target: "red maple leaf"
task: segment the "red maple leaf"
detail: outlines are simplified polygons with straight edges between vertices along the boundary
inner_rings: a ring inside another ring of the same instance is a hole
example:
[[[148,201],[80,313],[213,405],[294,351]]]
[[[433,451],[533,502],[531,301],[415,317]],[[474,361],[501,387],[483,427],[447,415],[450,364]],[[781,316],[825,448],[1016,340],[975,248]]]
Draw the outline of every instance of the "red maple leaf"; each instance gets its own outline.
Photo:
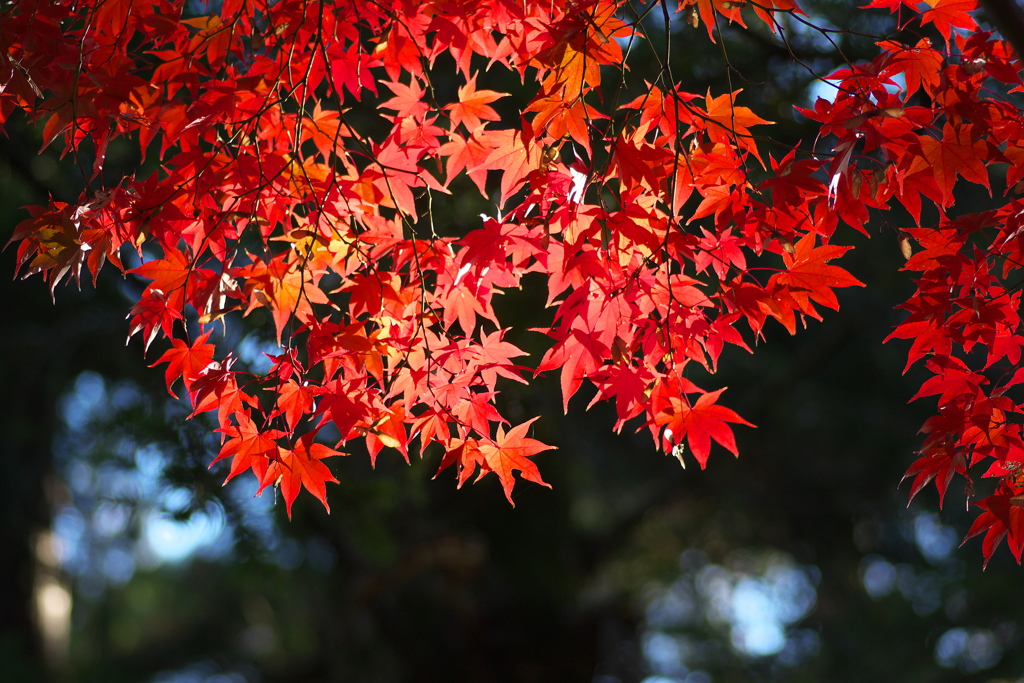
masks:
[[[966,476],[966,459],[963,451],[951,452],[948,448],[938,447],[927,452],[910,466],[904,474],[901,482],[912,475],[914,479],[909,496],[908,504],[927,484],[933,480],[940,495],[940,507],[942,506],[947,488],[955,472]]]
[[[919,40],[913,48],[909,48],[895,41],[882,41],[877,45],[893,55],[892,59],[888,62],[896,72],[902,73],[905,79],[907,96],[912,95],[924,85],[929,93],[940,84],[940,76],[942,69],[942,56],[938,51],[931,49],[931,40],[925,37]]]
[[[982,548],[986,567],[995,550],[1003,539],[1007,537],[1008,545],[1019,565],[1024,547],[1024,496],[1017,494],[1004,485],[1000,485],[995,493],[974,503],[985,511],[975,520],[961,545],[970,539],[984,532],[985,536]]]
[[[236,377],[238,373],[230,369],[234,359],[230,356],[222,363],[213,363],[194,381],[190,391],[190,397],[194,408],[190,417],[206,411],[217,410],[219,423],[223,426],[229,424],[230,415],[246,412],[247,408],[259,408],[257,400],[239,387]]]
[[[500,201],[502,205],[516,192],[532,170],[536,169],[540,163],[541,151],[534,141],[532,130],[525,126],[521,129],[489,130],[477,131],[476,135],[492,150],[483,162],[467,170],[471,172],[483,170],[498,170],[502,172]]]
[[[669,446],[666,450],[681,444],[684,435],[695,457],[703,470],[710,453],[712,439],[737,456],[738,452],[732,429],[727,423],[736,423],[754,427],[732,410],[716,403],[725,388],[702,394],[692,406],[683,393],[673,391],[670,385],[659,385],[654,401],[655,424],[665,426],[663,437]]]
[[[174,320],[183,320],[184,316],[179,308],[169,305],[167,298],[162,290],[148,287],[133,306],[129,314],[130,319],[129,338],[138,332],[142,332],[147,350],[160,331],[168,338],[173,336],[172,328]]]
[[[408,117],[418,120],[422,120],[424,115],[430,110],[430,106],[422,100],[425,92],[418,79],[412,78],[410,85],[386,81],[381,82],[395,93],[395,97],[379,104],[378,106],[396,111],[400,117]]]
[[[457,133],[452,133],[449,141],[436,150],[439,157],[447,157],[445,169],[447,184],[457,177],[463,169],[468,169],[467,174],[477,187],[482,195],[486,193],[487,168],[482,168],[493,149],[484,144],[475,132],[470,134],[469,138],[463,138]]]
[[[926,368],[936,374],[924,382],[921,388],[910,400],[915,400],[922,397],[940,394],[939,405],[945,404],[964,396],[974,397],[980,395],[980,387],[988,383],[988,379],[981,375],[974,372],[960,358],[938,355],[927,361]]]
[[[809,232],[797,243],[793,255],[785,252],[783,256],[788,270],[772,275],[769,281],[769,290],[774,286],[783,290],[796,302],[801,311],[816,318],[820,317],[810,303],[812,300],[838,311],[839,305],[832,288],[865,285],[839,266],[827,265],[827,262],[842,255],[851,248],[834,245],[815,246],[816,236],[813,232]]]
[[[277,407],[275,413],[283,414],[289,431],[293,431],[302,417],[311,412],[314,402],[314,392],[310,387],[301,385],[292,378],[283,383],[278,391]]]
[[[953,27],[970,31],[977,29],[977,24],[969,13],[976,10],[978,6],[977,0],[927,0],[931,8],[923,12],[921,16],[921,24],[933,23],[939,31],[946,39],[948,44]]]
[[[569,400],[579,389],[584,378],[598,369],[611,350],[592,335],[583,330],[573,329],[567,338],[553,346],[544,356],[536,371],[538,373],[561,367],[561,385],[563,400],[563,409],[567,414]]]
[[[172,339],[172,348],[167,351],[154,363],[150,367],[166,362],[168,366],[165,371],[165,378],[168,391],[171,395],[176,396],[171,389],[172,382],[181,377],[187,391],[191,390],[192,384],[214,361],[215,345],[206,342],[210,335],[209,331],[196,339],[192,345],[181,339]]]
[[[492,333],[481,335],[481,344],[473,349],[478,355],[478,359],[471,362],[470,369],[474,372],[478,372],[489,390],[493,391],[499,375],[523,384],[529,383],[522,377],[520,368],[509,360],[513,358],[526,355],[526,353],[514,345],[503,340],[506,330],[498,330]]]
[[[272,459],[277,457],[278,447],[276,440],[284,436],[284,432],[272,429],[259,429],[246,411],[235,413],[238,425],[221,428],[217,430],[228,437],[222,446],[218,455],[210,464],[210,468],[222,459],[231,458],[231,467],[224,483],[248,469],[252,469],[258,480],[262,482]]]
[[[647,401],[647,395],[650,379],[645,369],[626,365],[607,365],[602,367],[590,378],[598,390],[588,408],[599,400],[609,400],[615,398],[618,419],[614,427],[616,431],[620,430],[623,423],[641,414]]]
[[[474,438],[467,439],[452,439],[440,463],[434,478],[444,470],[453,465],[457,465],[457,484],[459,488],[471,477],[477,472],[478,467],[482,467],[481,476],[489,471],[487,463],[479,447],[479,440]]]
[[[458,88],[459,102],[446,105],[444,109],[448,111],[453,131],[460,123],[465,124],[467,130],[472,132],[478,129],[482,124],[482,120],[491,121],[499,120],[500,116],[488,104],[509,94],[487,90],[476,90],[476,75],[473,75],[464,86]]]
[[[918,136],[925,156],[918,163],[931,168],[942,196],[942,206],[949,206],[952,202],[952,191],[958,174],[970,181],[981,185],[989,189],[988,171],[983,160],[987,155],[987,146],[982,140],[971,140],[971,126],[954,127],[948,122],[944,127],[942,140],[926,135]],[[917,168],[912,167],[908,174]]]
[[[519,348],[504,340],[509,311],[492,305],[494,294],[544,278],[555,319],[542,331],[555,341],[537,371],[559,369],[564,406],[589,378],[599,399],[616,401],[616,426],[640,417],[665,449],[688,445],[703,467],[714,441],[734,452],[738,415],[681,376],[692,360],[714,371],[726,342],[748,348],[739,321],[745,319],[758,341],[769,316],[794,333],[799,319],[839,305],[835,289],[862,284],[832,261],[849,249],[829,242],[842,223],[860,230],[873,215],[902,204],[919,226],[897,232],[907,271],[916,271],[917,292],[901,307],[910,314],[891,336],[911,340],[908,361],[927,360],[931,374],[915,397],[937,395],[939,411],[923,424],[924,446],[908,470],[913,496],[934,480],[942,498],[953,476],[987,460],[1007,479],[1009,462],[1024,462],[1020,395],[1021,325],[1017,270],[1024,261],[1023,115],[1010,96],[1023,89],[1007,42],[975,25],[973,0],[863,0],[944,35],[946,50],[883,39],[875,58],[843,66],[820,80],[832,89],[802,113],[817,130],[760,169],[750,169],[766,119],[738,102],[733,85],[717,97],[687,93],[671,76],[668,50],[641,90],[619,99],[643,26],[622,21],[622,1],[333,3],[329,12],[306,12],[302,3],[276,2],[273,29],[243,0],[197,4],[182,17],[178,2],[6,2],[0,29],[0,120],[36,124],[60,154],[84,161],[91,185],[76,201],[32,208],[14,232],[19,270],[42,274],[52,287],[135,249],[147,261],[130,272],[150,281],[131,305],[130,335],[168,336],[170,348],[160,358],[169,392],[180,377],[198,413],[216,410],[231,474],[253,468],[263,487],[280,484],[288,509],[303,487],[325,501],[329,448],[292,434],[310,422],[337,427],[339,440],[362,438],[372,459],[387,445],[407,455],[410,433],[446,448],[441,468],[459,464],[458,482],[495,471],[509,500],[516,476],[543,483],[530,457],[547,448],[500,414],[498,378],[523,382]],[[264,307],[284,351],[266,376],[235,372],[204,334],[192,341],[190,329]],[[690,27],[737,31],[753,16],[771,28],[800,12],[794,0],[676,0]],[[1004,536],[1019,557],[1023,538],[1017,489],[985,499],[972,535],[984,532],[986,559]],[[516,101],[493,105],[507,94],[478,88],[472,68],[486,64],[517,72]],[[157,158],[116,179],[102,169],[107,150],[125,144]],[[989,170],[1001,177],[1007,197],[974,214],[960,179],[990,188]],[[786,267],[763,282],[764,251],[781,254]],[[498,208],[499,217],[474,230],[467,217]],[[497,208],[483,199],[490,177],[500,184]],[[521,113],[491,131],[501,109]],[[764,134],[779,150],[788,135]],[[483,317],[498,331],[477,333]]]

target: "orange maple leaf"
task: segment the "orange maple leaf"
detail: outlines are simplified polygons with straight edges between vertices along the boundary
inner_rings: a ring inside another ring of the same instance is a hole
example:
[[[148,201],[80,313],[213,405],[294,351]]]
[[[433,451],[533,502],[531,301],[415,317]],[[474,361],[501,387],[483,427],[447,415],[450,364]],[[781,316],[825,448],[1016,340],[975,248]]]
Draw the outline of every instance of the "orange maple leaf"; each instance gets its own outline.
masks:
[[[335,110],[322,110],[321,103],[316,102],[312,115],[301,119],[302,132],[299,141],[312,140],[319,152],[326,158],[330,158],[331,153],[345,148],[341,144],[341,137],[356,137],[356,133],[340,120],[340,112]]]
[[[559,94],[547,95],[541,94],[524,110],[538,112],[532,123],[536,130],[545,132],[552,138],[560,138],[567,135],[591,153],[589,125],[590,121],[609,118],[581,99],[566,101]]]
[[[743,3],[733,2],[726,0],[685,0],[680,6],[696,4],[698,8],[700,19],[704,23],[711,41],[715,42],[714,33],[717,23],[715,16],[716,10],[731,22],[735,21],[741,26],[746,28],[740,10]]]
[[[735,98],[743,90],[741,89],[712,99],[709,89],[706,96],[707,122],[707,132],[712,141],[734,144],[752,153],[764,167],[764,164],[757,149],[756,142],[749,130],[749,126],[771,124],[772,122],[760,118],[748,108],[734,106]]]
[[[508,500],[514,505],[511,494],[515,481],[512,471],[519,470],[523,478],[550,488],[550,485],[543,481],[535,464],[527,458],[540,452],[555,448],[539,441],[524,436],[536,417],[513,428],[505,433],[503,427],[499,425],[495,441],[485,440],[480,442],[479,449],[489,469],[498,475]]]
[[[280,485],[281,492],[286,504],[287,514],[290,519],[292,505],[303,486],[318,499],[329,513],[330,509],[326,499],[326,482],[339,483],[322,461],[325,458],[345,454],[321,444],[314,443],[315,431],[301,436],[292,449],[278,447],[278,459],[271,463],[262,479],[260,490],[272,485]]]
[[[188,282],[192,266],[191,260],[187,254],[171,246],[164,246],[164,258],[151,260],[127,272],[154,280],[149,285],[149,289],[161,291],[169,308],[180,310],[184,305],[186,297],[185,288]]]
[[[280,254],[267,263],[257,259],[254,264],[241,269],[237,275],[247,278],[246,293],[249,298],[249,305],[244,315],[248,315],[255,308],[262,306],[270,308],[277,332],[277,338],[279,345],[283,329],[293,315],[302,322],[312,316],[311,304],[330,304],[328,297],[317,285],[308,269],[301,268],[295,263],[290,261],[287,254]]]

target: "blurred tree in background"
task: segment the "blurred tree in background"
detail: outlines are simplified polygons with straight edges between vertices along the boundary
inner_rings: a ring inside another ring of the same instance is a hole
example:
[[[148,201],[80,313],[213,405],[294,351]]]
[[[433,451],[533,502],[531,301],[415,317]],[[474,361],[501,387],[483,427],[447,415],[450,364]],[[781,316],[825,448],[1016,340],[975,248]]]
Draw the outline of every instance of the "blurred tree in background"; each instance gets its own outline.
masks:
[[[726,350],[717,381],[730,387],[734,408],[759,428],[737,432],[742,459],[713,458],[703,472],[655,452],[646,434],[609,434],[617,413],[604,402],[582,412],[592,395],[577,396],[564,417],[557,377],[502,387],[501,410],[515,423],[543,414],[532,435],[559,448],[541,457],[548,488],[522,488],[510,509],[495,478],[457,491],[447,475],[431,480],[437,458],[413,459],[410,465],[384,453],[372,472],[367,457],[337,459],[331,513],[300,497],[289,523],[278,495],[241,476],[222,488],[226,467],[207,467],[221,446],[204,415],[188,422],[189,402],[170,398],[137,337],[126,349],[124,312],[144,285],[105,272],[94,287],[60,290],[53,305],[42,282],[5,282],[0,361],[4,398],[3,550],[0,643],[4,680],[117,681],[612,681],[1012,681],[1024,676],[1018,609],[1019,570],[1003,552],[982,572],[976,552],[954,552],[972,519],[956,496],[939,515],[932,491],[910,506],[896,484],[910,463],[927,407],[906,404],[925,376],[919,369],[902,375],[905,349],[880,343],[902,318],[891,306],[912,292],[898,245],[885,235],[844,258],[844,268],[873,288],[840,292],[841,310],[789,339],[778,334],[754,355]],[[893,33],[894,17],[823,0],[805,5],[809,22],[836,32],[814,32],[793,21],[788,45],[769,32],[720,26],[718,52],[709,52],[680,17],[666,30],[675,75],[691,92],[743,90],[779,124],[773,135],[808,140],[816,129],[792,111],[822,93],[813,76],[873,56],[876,37]],[[15,118],[0,145],[4,242],[22,218],[18,206],[76,196],[84,181],[81,171],[41,146],[40,131]],[[267,369],[276,342],[246,318],[228,331],[240,363],[256,372]],[[526,287],[494,301],[501,320],[522,331],[542,304]],[[115,177],[144,167],[136,149],[112,142],[104,172]],[[455,232],[466,232],[491,207],[467,194],[452,211]],[[511,341],[539,359],[541,336],[524,333]],[[521,87],[514,77],[487,86],[508,93]],[[15,253],[8,249],[2,267],[15,271]],[[982,195],[958,197],[958,203],[985,202]]]

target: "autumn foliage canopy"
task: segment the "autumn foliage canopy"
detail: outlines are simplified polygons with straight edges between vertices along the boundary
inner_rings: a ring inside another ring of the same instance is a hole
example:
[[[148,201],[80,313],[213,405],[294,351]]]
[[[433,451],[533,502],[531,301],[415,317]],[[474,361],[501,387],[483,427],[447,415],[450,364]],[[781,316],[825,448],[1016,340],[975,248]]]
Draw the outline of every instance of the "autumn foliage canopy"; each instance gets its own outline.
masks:
[[[798,113],[821,128],[817,138],[791,148],[773,140],[772,124],[742,90],[690,93],[665,62],[659,71],[628,69],[637,45],[663,39],[665,26],[714,48],[724,26],[769,32],[785,41],[788,26],[814,26],[793,0],[661,0],[643,5],[617,0],[225,0],[206,4],[161,0],[19,0],[0,13],[0,122],[22,113],[80,167],[85,188],[75,202],[32,207],[12,238],[22,275],[40,274],[51,286],[111,264],[140,285],[127,330],[155,348],[170,391],[187,393],[196,413],[215,413],[229,479],[251,469],[263,488],[278,486],[289,510],[303,487],[327,505],[328,460],[360,438],[374,460],[382,449],[440,453],[440,470],[453,467],[459,484],[494,473],[511,502],[517,476],[544,485],[533,456],[551,447],[530,436],[532,420],[512,425],[498,410],[499,380],[527,383],[538,373],[558,373],[565,406],[586,381],[617,410],[616,428],[647,429],[660,449],[705,465],[715,443],[736,454],[733,426],[747,424],[707,379],[727,344],[746,349],[838,307],[836,289],[863,285],[842,266],[834,235],[868,234],[872,217],[900,206],[907,224],[887,230],[917,288],[891,338],[909,341],[908,365],[921,364],[931,373],[915,397],[938,402],[908,475],[912,497],[932,482],[944,497],[954,476],[991,478],[969,536],[982,535],[986,561],[1004,537],[1019,562],[1024,548],[1024,400],[1019,286],[1024,264],[1024,114],[1012,101],[1024,89],[1009,46],[976,24],[973,0],[873,0],[864,11],[891,12],[901,39],[878,39],[876,58],[826,74],[829,93]],[[493,297],[522,283],[546,286],[548,351],[530,362],[494,311]],[[279,348],[267,373],[252,373],[219,339],[225,326],[261,310]],[[480,193],[493,209],[454,236],[443,211],[453,194]],[[122,137],[141,153],[139,172],[112,178],[103,170],[108,147]],[[983,213],[957,212],[956,197],[966,183],[979,185],[996,197]],[[486,87],[493,82],[521,84],[515,95]]]

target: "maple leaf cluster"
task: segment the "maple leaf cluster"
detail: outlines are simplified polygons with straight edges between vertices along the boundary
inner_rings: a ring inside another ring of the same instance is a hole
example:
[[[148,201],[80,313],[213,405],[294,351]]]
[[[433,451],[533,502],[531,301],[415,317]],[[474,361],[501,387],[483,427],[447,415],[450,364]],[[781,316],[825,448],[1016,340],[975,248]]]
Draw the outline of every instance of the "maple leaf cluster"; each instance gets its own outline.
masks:
[[[770,123],[743,104],[743,91],[690,93],[666,69],[645,80],[625,70],[630,46],[647,38],[642,18],[619,0],[452,0],[353,2],[322,0],[225,0],[194,16],[178,0],[17,1],[0,14],[0,122],[19,109],[41,125],[43,140],[78,158],[90,182],[77,201],[32,208],[13,236],[23,274],[41,273],[52,288],[87,269],[94,279],[106,262],[147,283],[130,311],[129,334],[171,345],[160,358],[169,391],[180,381],[196,413],[215,412],[229,479],[251,469],[263,487],[279,486],[289,511],[303,487],[327,505],[325,483],[335,481],[324,460],[361,438],[373,459],[386,447],[409,457],[411,442],[442,449],[440,469],[455,467],[459,484],[494,473],[511,503],[516,476],[544,484],[532,456],[551,447],[528,436],[532,420],[512,426],[497,408],[498,379],[527,383],[531,374],[558,371],[565,408],[586,381],[617,408],[616,430],[629,422],[649,431],[660,448],[705,464],[715,442],[736,454],[733,424],[750,424],[719,402],[724,388],[703,389],[693,382],[695,367],[714,373],[726,344],[749,350],[773,319],[789,332],[839,305],[835,290],[863,284],[834,261],[851,248],[831,243],[840,225],[863,232],[874,215],[902,205],[914,223],[895,231],[918,287],[892,337],[912,340],[908,364],[922,362],[932,374],[917,397],[939,396],[918,461],[909,468],[913,496],[932,480],[943,497],[952,477],[984,462],[999,482],[969,535],[985,533],[985,559],[1005,536],[1019,562],[1024,545],[1021,407],[1011,391],[1022,381],[1020,295],[1012,280],[1024,260],[1024,204],[1010,196],[1024,186],[1024,118],[1010,98],[1022,85],[1005,44],[976,26],[970,0],[933,0],[921,14],[901,0],[875,0],[866,7],[897,10],[903,27],[935,30],[945,45],[879,40],[877,58],[829,74],[835,94],[799,111],[821,128],[813,148],[769,146]],[[554,321],[541,330],[552,342],[533,370],[515,361],[527,355],[508,340],[491,301],[532,272],[543,276]],[[803,12],[791,1],[661,0],[660,9],[719,39],[721,26],[757,22],[775,32]],[[262,375],[238,368],[233,352],[210,341],[214,327],[265,308],[281,351]],[[491,197],[494,214],[460,237],[439,236],[431,206],[454,188]],[[106,149],[117,138],[129,138],[159,169],[110,181],[104,173]],[[992,190],[991,176],[1004,172],[1008,198],[984,214],[954,214],[960,179]],[[528,94],[521,102],[482,86],[502,71],[518,76]],[[124,255],[135,251],[142,265],[127,269]]]

